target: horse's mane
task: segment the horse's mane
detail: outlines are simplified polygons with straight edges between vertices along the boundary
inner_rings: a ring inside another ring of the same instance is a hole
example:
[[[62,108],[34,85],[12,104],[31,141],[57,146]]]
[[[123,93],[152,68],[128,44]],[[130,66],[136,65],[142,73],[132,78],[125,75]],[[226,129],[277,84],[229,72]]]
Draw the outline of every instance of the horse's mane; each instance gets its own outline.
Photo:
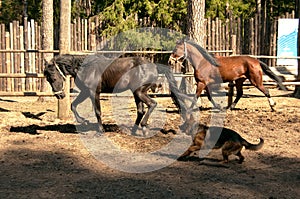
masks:
[[[68,68],[73,69],[73,67],[79,68],[82,63],[87,56],[88,55],[73,55],[67,54],[65,55],[60,55],[55,57],[54,59],[56,63],[60,66],[64,66]]]
[[[184,41],[187,43],[193,46],[202,54],[205,59],[209,61],[212,65],[216,66],[220,66],[219,65],[215,58],[209,53],[208,52],[207,50],[203,48],[199,45],[194,42],[189,40],[190,41]]]
[[[74,55],[66,54],[64,55],[59,55],[55,56],[45,68],[44,70],[44,74],[49,73],[47,74],[53,75],[57,72],[56,67],[54,63],[56,63],[65,75],[68,74],[73,75],[71,76],[76,76],[76,72],[80,67],[86,56],[87,55]]]

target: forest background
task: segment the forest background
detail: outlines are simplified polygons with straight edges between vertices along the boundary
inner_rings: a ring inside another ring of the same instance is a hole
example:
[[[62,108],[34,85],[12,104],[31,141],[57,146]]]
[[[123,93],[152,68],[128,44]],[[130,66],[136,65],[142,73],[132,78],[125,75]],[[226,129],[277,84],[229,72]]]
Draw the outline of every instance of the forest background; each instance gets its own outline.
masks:
[[[157,27],[170,29],[186,33],[187,29],[187,6],[188,0],[145,0],[141,1],[137,0],[72,0],[72,19],[81,18],[88,18],[98,16],[104,21],[106,21],[105,26],[102,27],[100,34],[103,36],[115,35],[121,31],[125,31],[137,27],[138,23],[135,19],[149,18]],[[213,19],[218,18],[224,21],[230,17],[235,18],[241,17],[244,19],[252,18],[256,14],[266,13],[267,17],[271,19],[291,11],[295,10],[296,2],[285,0],[272,0],[268,1],[264,0],[226,0],[205,0],[205,16]],[[41,23],[42,19],[42,0],[2,0],[0,3],[0,23],[4,23],[8,26],[10,22],[16,20],[22,22],[22,18],[25,16],[38,22]],[[59,10],[60,0],[53,0],[54,6],[54,25],[59,27]]]

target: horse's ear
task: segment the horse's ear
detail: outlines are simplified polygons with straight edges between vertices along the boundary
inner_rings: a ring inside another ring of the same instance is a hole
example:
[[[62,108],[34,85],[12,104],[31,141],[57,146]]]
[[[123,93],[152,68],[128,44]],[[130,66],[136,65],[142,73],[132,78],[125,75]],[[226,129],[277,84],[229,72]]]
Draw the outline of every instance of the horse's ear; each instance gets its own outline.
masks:
[[[48,61],[44,58],[44,66],[47,66],[48,65]]]
[[[52,59],[48,62],[44,57],[44,64],[45,66],[50,65],[52,65],[56,62],[54,61],[56,60]]]

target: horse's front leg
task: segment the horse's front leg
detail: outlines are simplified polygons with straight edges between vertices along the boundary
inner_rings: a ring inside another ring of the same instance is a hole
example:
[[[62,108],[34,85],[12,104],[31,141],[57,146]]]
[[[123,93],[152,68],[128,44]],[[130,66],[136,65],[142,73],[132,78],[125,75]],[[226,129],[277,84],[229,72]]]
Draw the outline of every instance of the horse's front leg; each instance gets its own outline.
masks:
[[[71,110],[73,113],[77,122],[80,123],[86,124],[89,122],[86,120],[82,117],[81,117],[77,111],[77,106],[85,100],[89,96],[89,92],[86,90],[81,90],[79,94],[71,104]]]
[[[231,108],[229,109],[233,110],[240,99],[243,95],[243,83],[246,79],[244,78],[242,78],[235,81],[236,92],[237,91],[236,97],[234,101],[230,106],[230,107],[227,108]]]
[[[101,112],[100,97],[100,93],[99,91],[93,92],[95,91],[91,91],[90,96],[91,100],[93,104],[94,111],[98,122],[98,133],[100,133],[100,134],[104,132],[104,130],[101,118]]]
[[[209,87],[208,85],[205,89],[207,94],[207,96],[210,102],[213,104],[214,108],[221,109],[221,108],[220,104],[215,103],[214,99],[212,97],[211,92],[212,88],[211,90]]]
[[[192,103],[190,109],[194,109],[193,108],[196,104],[203,90],[206,86],[204,83],[199,81],[198,83],[197,81],[197,85],[195,98]],[[201,106],[200,109],[202,106],[201,104]]]

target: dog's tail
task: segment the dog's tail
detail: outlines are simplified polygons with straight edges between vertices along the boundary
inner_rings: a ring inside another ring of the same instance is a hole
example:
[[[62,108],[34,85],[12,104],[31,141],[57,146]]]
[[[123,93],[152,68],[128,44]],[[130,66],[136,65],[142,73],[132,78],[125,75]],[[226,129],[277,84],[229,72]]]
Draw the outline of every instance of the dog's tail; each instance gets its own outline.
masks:
[[[242,142],[242,145],[246,147],[245,148],[249,150],[253,150],[255,151],[261,149],[264,143],[264,141],[261,137],[260,140],[261,141],[257,144],[252,144],[245,140],[245,138]]]

